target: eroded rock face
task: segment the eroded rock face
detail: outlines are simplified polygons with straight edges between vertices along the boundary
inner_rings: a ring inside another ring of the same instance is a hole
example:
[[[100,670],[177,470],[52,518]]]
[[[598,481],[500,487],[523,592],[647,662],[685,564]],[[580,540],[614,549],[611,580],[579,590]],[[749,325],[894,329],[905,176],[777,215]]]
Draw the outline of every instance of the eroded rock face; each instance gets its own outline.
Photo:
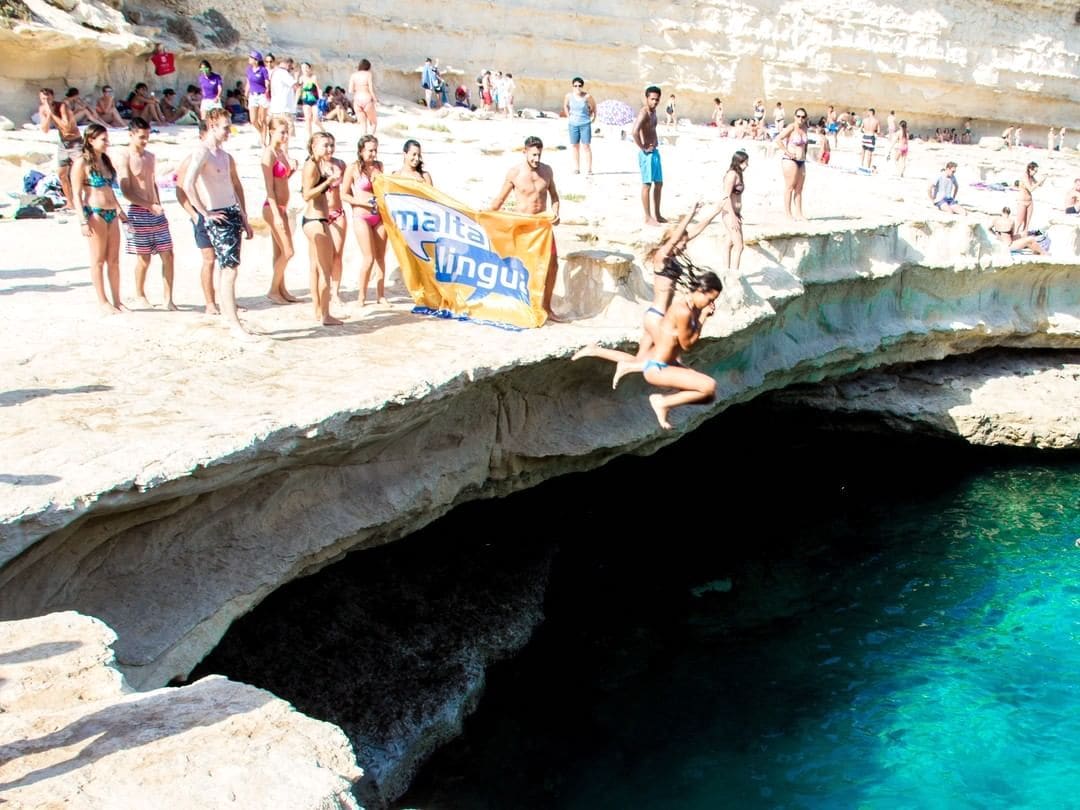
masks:
[[[225,4],[202,0],[130,0],[123,5],[136,27],[100,23],[109,6],[96,0],[41,0],[26,0],[40,24],[18,24],[9,38],[0,31],[0,109],[33,105],[33,87],[62,78],[84,88],[142,78],[142,58],[154,38],[163,40],[181,55],[181,70],[195,76],[195,60],[206,56],[238,71],[250,46],[311,61],[322,79],[344,85],[359,58],[371,59],[383,90],[414,97],[420,94],[418,68],[429,54],[464,72],[452,79],[472,87],[474,75],[487,67],[514,73],[519,104],[558,110],[573,75],[586,76],[595,94],[636,103],[645,84],[656,84],[679,98],[678,113],[700,122],[708,120],[714,96],[723,97],[729,117],[748,115],[757,96],[793,106],[894,109],[916,128],[971,118],[981,121],[1076,125],[1075,106],[1080,99],[1080,35],[1075,6],[1062,0],[1026,3],[1009,0],[945,0],[926,8],[842,0],[827,4],[782,0],[742,3],[708,0],[695,3],[643,2],[630,14],[615,0],[555,9],[541,0],[520,0],[496,5],[468,0],[422,8],[384,0],[349,7],[330,0],[239,0]],[[217,14],[225,18],[232,33],[222,38]],[[111,37],[91,39],[94,30],[110,32]],[[51,60],[34,57],[44,45]],[[41,6],[62,16],[38,13]]]
[[[115,634],[100,621],[71,612],[0,624],[0,794],[12,807],[147,808],[237,807],[259,810],[269,807],[356,809],[350,788],[361,775],[348,740],[337,727],[304,716],[270,693],[213,675],[186,686],[134,694],[111,663]]]
[[[785,406],[806,407],[844,414],[874,417],[890,430],[909,431],[944,437],[959,437],[974,445],[1064,450],[1080,450],[1080,355],[1076,352],[1010,352],[990,351],[968,356],[871,372],[813,386],[798,386],[769,395],[772,401]]]

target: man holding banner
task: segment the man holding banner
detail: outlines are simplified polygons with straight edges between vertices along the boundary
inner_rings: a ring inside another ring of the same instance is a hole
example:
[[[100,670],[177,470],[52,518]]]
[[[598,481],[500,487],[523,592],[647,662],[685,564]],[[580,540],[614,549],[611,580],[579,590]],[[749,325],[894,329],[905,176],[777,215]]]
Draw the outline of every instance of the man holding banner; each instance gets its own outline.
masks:
[[[528,215],[537,215],[546,212],[550,200],[553,227],[559,223],[560,200],[555,184],[552,167],[540,161],[543,145],[540,137],[530,136],[524,141],[524,162],[510,169],[501,189],[490,205],[491,212],[500,210],[511,192],[515,194],[515,212]],[[556,243],[552,235],[550,257],[545,282],[542,305],[548,319],[554,322],[563,322],[552,312],[551,303],[558,267]]]

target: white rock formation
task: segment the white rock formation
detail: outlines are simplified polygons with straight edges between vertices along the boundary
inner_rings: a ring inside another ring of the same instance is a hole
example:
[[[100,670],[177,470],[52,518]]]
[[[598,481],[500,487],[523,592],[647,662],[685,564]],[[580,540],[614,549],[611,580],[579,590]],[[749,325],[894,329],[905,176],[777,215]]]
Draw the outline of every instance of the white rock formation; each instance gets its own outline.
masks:
[[[847,379],[810,386],[799,386],[770,394],[770,400],[783,405],[815,408],[841,414],[871,416],[892,430],[919,432],[937,436],[956,436],[976,445],[1077,450],[1080,446],[1080,357],[1074,352],[1018,352],[981,352],[976,355],[861,374]]]
[[[165,688],[143,693],[132,692],[112,664],[113,631],[95,619],[69,612],[0,624],[0,795],[5,808],[109,808],[113,810],[233,807],[260,810],[271,807],[354,810],[358,806],[349,791],[361,775],[348,740],[337,727],[306,717],[270,693],[213,675],[181,688]]]
[[[169,84],[190,81],[203,54],[238,74],[248,48],[269,49],[313,62],[321,78],[343,84],[359,58],[370,58],[384,89],[411,97],[420,95],[417,69],[428,54],[463,72],[452,77],[469,85],[484,67],[514,73],[519,105],[559,109],[572,75],[584,75],[597,98],[618,98],[635,103],[644,85],[657,84],[680,97],[680,115],[707,121],[714,96],[723,97],[729,116],[747,115],[756,97],[822,110],[827,103],[860,111],[867,106],[895,110],[917,127],[974,118],[983,132],[998,121],[1079,126],[1080,34],[1076,6],[1061,0],[1022,3],[1017,0],[950,0],[920,5],[842,0],[826,4],[812,0],[645,2],[628,9],[614,0],[556,6],[544,1],[407,3],[378,0],[353,7],[326,0],[240,0],[220,7],[234,36],[222,37],[209,0],[130,0],[121,5],[128,22],[99,0],[79,0],[68,13],[38,0],[24,0],[36,19],[0,32],[0,109],[19,119],[42,81],[91,88],[106,80],[122,87],[147,75],[141,55],[155,38],[164,41],[180,54],[179,74]]]

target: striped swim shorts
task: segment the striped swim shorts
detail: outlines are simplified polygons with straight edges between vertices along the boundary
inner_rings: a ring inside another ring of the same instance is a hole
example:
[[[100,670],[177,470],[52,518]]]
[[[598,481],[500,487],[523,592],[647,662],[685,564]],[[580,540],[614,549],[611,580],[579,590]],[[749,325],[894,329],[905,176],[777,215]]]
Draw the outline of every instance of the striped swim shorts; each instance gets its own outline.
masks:
[[[155,214],[142,206],[131,205],[128,210],[128,220],[126,232],[126,250],[127,254],[148,255],[158,254],[173,251],[173,246],[167,219],[163,214]]]

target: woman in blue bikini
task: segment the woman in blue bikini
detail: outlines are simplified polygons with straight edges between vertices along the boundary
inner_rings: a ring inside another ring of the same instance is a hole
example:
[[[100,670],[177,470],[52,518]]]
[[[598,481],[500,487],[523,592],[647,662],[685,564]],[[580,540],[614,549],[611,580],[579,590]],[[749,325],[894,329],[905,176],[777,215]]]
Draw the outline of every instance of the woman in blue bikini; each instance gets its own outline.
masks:
[[[71,173],[73,198],[82,206],[82,235],[89,239],[91,276],[102,312],[109,315],[126,310],[120,299],[119,251],[121,234],[118,220],[126,222],[127,218],[117,200],[112,187],[116,174],[107,152],[109,144],[107,128],[97,124],[91,124],[85,129],[81,154],[75,161]],[[105,294],[103,265],[108,265],[108,278],[112,301]]]
[[[781,162],[785,185],[784,200],[785,214],[790,219],[805,220],[802,209],[802,195],[806,172],[805,166],[807,153],[808,137],[808,124],[806,109],[801,107],[795,110],[795,121],[780,132],[776,139],[783,151]],[[794,205],[794,217],[791,209]]]
[[[722,282],[715,273],[707,272],[691,282],[687,297],[669,308],[662,321],[650,356],[643,363],[642,373],[648,383],[658,387],[675,389],[674,393],[649,395],[649,402],[662,429],[673,429],[667,415],[672,408],[690,404],[707,404],[715,399],[716,383],[711,376],[684,366],[680,363],[681,354],[690,349],[699,341],[705,321],[715,313],[715,303],[722,290]],[[619,364],[636,363],[637,359],[628,353],[592,345],[584,348],[573,356],[573,361],[585,357],[599,357]]]

